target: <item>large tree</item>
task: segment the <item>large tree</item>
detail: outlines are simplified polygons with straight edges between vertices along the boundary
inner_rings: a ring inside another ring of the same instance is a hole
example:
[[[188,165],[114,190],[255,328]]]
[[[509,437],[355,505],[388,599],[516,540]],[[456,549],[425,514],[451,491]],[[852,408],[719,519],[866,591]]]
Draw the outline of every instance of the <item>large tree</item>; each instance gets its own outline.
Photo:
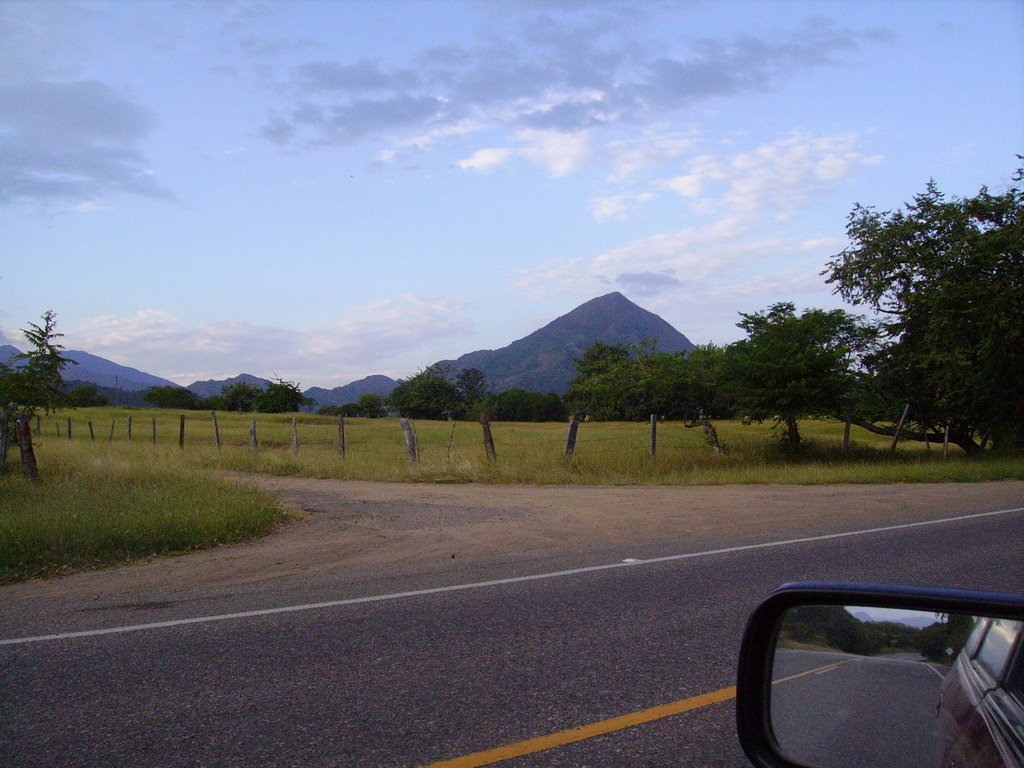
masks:
[[[265,389],[261,390],[252,403],[255,411],[265,413],[293,413],[298,411],[304,406],[314,404],[312,400],[304,396],[298,383],[287,381],[281,378],[276,378],[268,383]]]
[[[414,418],[433,419],[456,418],[463,414],[465,402],[457,384],[450,380],[451,368],[448,364],[435,364],[402,381],[393,389],[388,398],[388,406],[398,411],[402,416]]]
[[[801,444],[797,420],[810,416],[834,416],[846,411],[848,398],[853,388],[856,357],[869,335],[861,321],[841,310],[808,309],[798,316],[791,302],[779,302],[765,311],[741,315],[743,319],[737,325],[748,333],[748,338],[730,345],[725,360],[726,386],[741,413],[756,420],[773,419],[785,429],[785,441],[791,449]]]
[[[902,434],[913,439],[939,439],[947,427],[950,440],[970,454],[978,452],[988,437],[1001,446],[1024,447],[1024,192],[1021,187],[1024,173],[1018,170],[1011,185],[996,195],[983,187],[974,198],[947,198],[933,181],[902,210],[880,212],[858,204],[849,216],[847,232],[851,245],[830,259],[826,273],[836,292],[851,303],[868,306],[881,316],[882,343],[876,353],[866,358],[872,385],[855,421],[873,431],[892,434],[895,417],[909,404],[909,429]]]

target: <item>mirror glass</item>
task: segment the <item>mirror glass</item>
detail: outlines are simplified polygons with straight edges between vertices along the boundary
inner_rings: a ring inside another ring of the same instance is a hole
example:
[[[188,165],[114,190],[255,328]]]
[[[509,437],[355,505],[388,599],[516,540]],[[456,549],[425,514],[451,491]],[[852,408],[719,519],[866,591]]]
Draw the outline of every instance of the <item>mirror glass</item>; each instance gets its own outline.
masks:
[[[1006,755],[1024,755],[1020,734],[1024,732],[1024,691],[1020,690],[1024,676],[1021,622],[951,614],[860,606],[809,605],[789,609],[780,625],[774,657],[770,701],[771,726],[782,753],[795,762],[822,768],[865,766],[912,768],[916,767],[1021,765],[1006,761]],[[1002,734],[988,727],[995,712],[1003,720],[1016,720],[1017,726]]]

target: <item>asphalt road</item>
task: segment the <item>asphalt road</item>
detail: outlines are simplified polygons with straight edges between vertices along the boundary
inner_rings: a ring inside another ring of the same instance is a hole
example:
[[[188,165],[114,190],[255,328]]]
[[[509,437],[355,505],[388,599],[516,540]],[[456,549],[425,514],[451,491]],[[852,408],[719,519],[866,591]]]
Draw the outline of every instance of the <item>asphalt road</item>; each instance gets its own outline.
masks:
[[[782,649],[776,654],[771,712],[775,735],[784,753],[798,762],[823,768],[859,768],[866,765],[908,768],[933,768],[937,765],[938,741],[936,706],[945,672],[928,663],[898,658],[857,656],[848,654]]]
[[[416,766],[465,756],[725,689],[734,684],[736,655],[746,616],[768,590],[788,580],[821,579],[900,583],[1024,592],[1019,554],[1024,535],[1024,513],[1019,513],[841,538],[580,571],[557,576],[428,593],[413,590],[458,583],[425,583],[414,576],[349,583],[338,581],[228,594],[182,589],[173,601],[142,599],[122,606],[58,600],[0,607],[0,766]],[[726,701],[502,762],[507,766],[746,766],[734,734],[732,701]],[[47,634],[106,629],[405,592],[404,596],[81,636],[40,637]],[[594,564],[595,553],[565,552],[560,568]],[[606,563],[667,553],[643,547],[624,551]],[[520,563],[481,574],[486,579],[522,574]],[[483,579],[455,573],[466,583]]]

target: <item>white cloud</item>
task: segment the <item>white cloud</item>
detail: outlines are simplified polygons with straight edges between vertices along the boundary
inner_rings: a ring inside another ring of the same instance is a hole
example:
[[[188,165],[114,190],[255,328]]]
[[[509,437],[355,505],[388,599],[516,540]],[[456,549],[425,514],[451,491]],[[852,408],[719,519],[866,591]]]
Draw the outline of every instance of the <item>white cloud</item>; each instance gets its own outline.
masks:
[[[197,379],[224,378],[244,372],[262,376],[278,375],[300,381],[305,386],[337,386],[373,373],[386,373],[398,367],[400,376],[434,361],[417,357],[428,345],[466,335],[469,330],[462,301],[406,296],[399,300],[389,300],[353,308],[331,325],[315,328],[283,328],[229,320],[190,326],[171,313],[156,309],[145,309],[127,317],[100,316],[81,322],[66,332],[71,345],[186,385]],[[410,355],[417,358],[414,363],[402,363]]]
[[[648,202],[654,198],[653,193],[642,193],[640,194],[626,194],[598,197],[593,198],[590,202],[591,215],[597,221],[626,218],[628,214],[641,205]]]
[[[459,161],[456,163],[457,167],[463,170],[484,171],[489,171],[506,163],[512,154],[512,150],[508,148],[488,148],[478,150],[469,157]]]
[[[554,177],[564,177],[580,169],[591,156],[589,132],[565,133],[555,131],[525,130],[518,133],[518,139],[528,145],[519,150],[519,154],[526,159],[544,168]]]

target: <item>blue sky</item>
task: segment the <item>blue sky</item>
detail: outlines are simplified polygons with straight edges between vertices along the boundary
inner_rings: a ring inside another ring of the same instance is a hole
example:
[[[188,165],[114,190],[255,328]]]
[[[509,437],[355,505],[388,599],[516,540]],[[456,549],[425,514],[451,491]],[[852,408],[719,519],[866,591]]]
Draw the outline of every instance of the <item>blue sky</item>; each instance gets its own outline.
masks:
[[[1024,150],[1024,3],[1017,0],[842,2],[312,2],[3,2],[0,18],[0,334],[19,345],[21,327],[54,309],[66,344],[183,383],[247,372],[331,388],[376,372],[399,377],[470,350],[503,346],[591,298],[616,290],[666,319],[697,344],[739,339],[738,315],[787,299],[801,308],[841,306],[820,274],[830,256],[845,247],[845,219],[857,201],[883,210],[898,207],[933,179],[950,195],[1007,185]]]

